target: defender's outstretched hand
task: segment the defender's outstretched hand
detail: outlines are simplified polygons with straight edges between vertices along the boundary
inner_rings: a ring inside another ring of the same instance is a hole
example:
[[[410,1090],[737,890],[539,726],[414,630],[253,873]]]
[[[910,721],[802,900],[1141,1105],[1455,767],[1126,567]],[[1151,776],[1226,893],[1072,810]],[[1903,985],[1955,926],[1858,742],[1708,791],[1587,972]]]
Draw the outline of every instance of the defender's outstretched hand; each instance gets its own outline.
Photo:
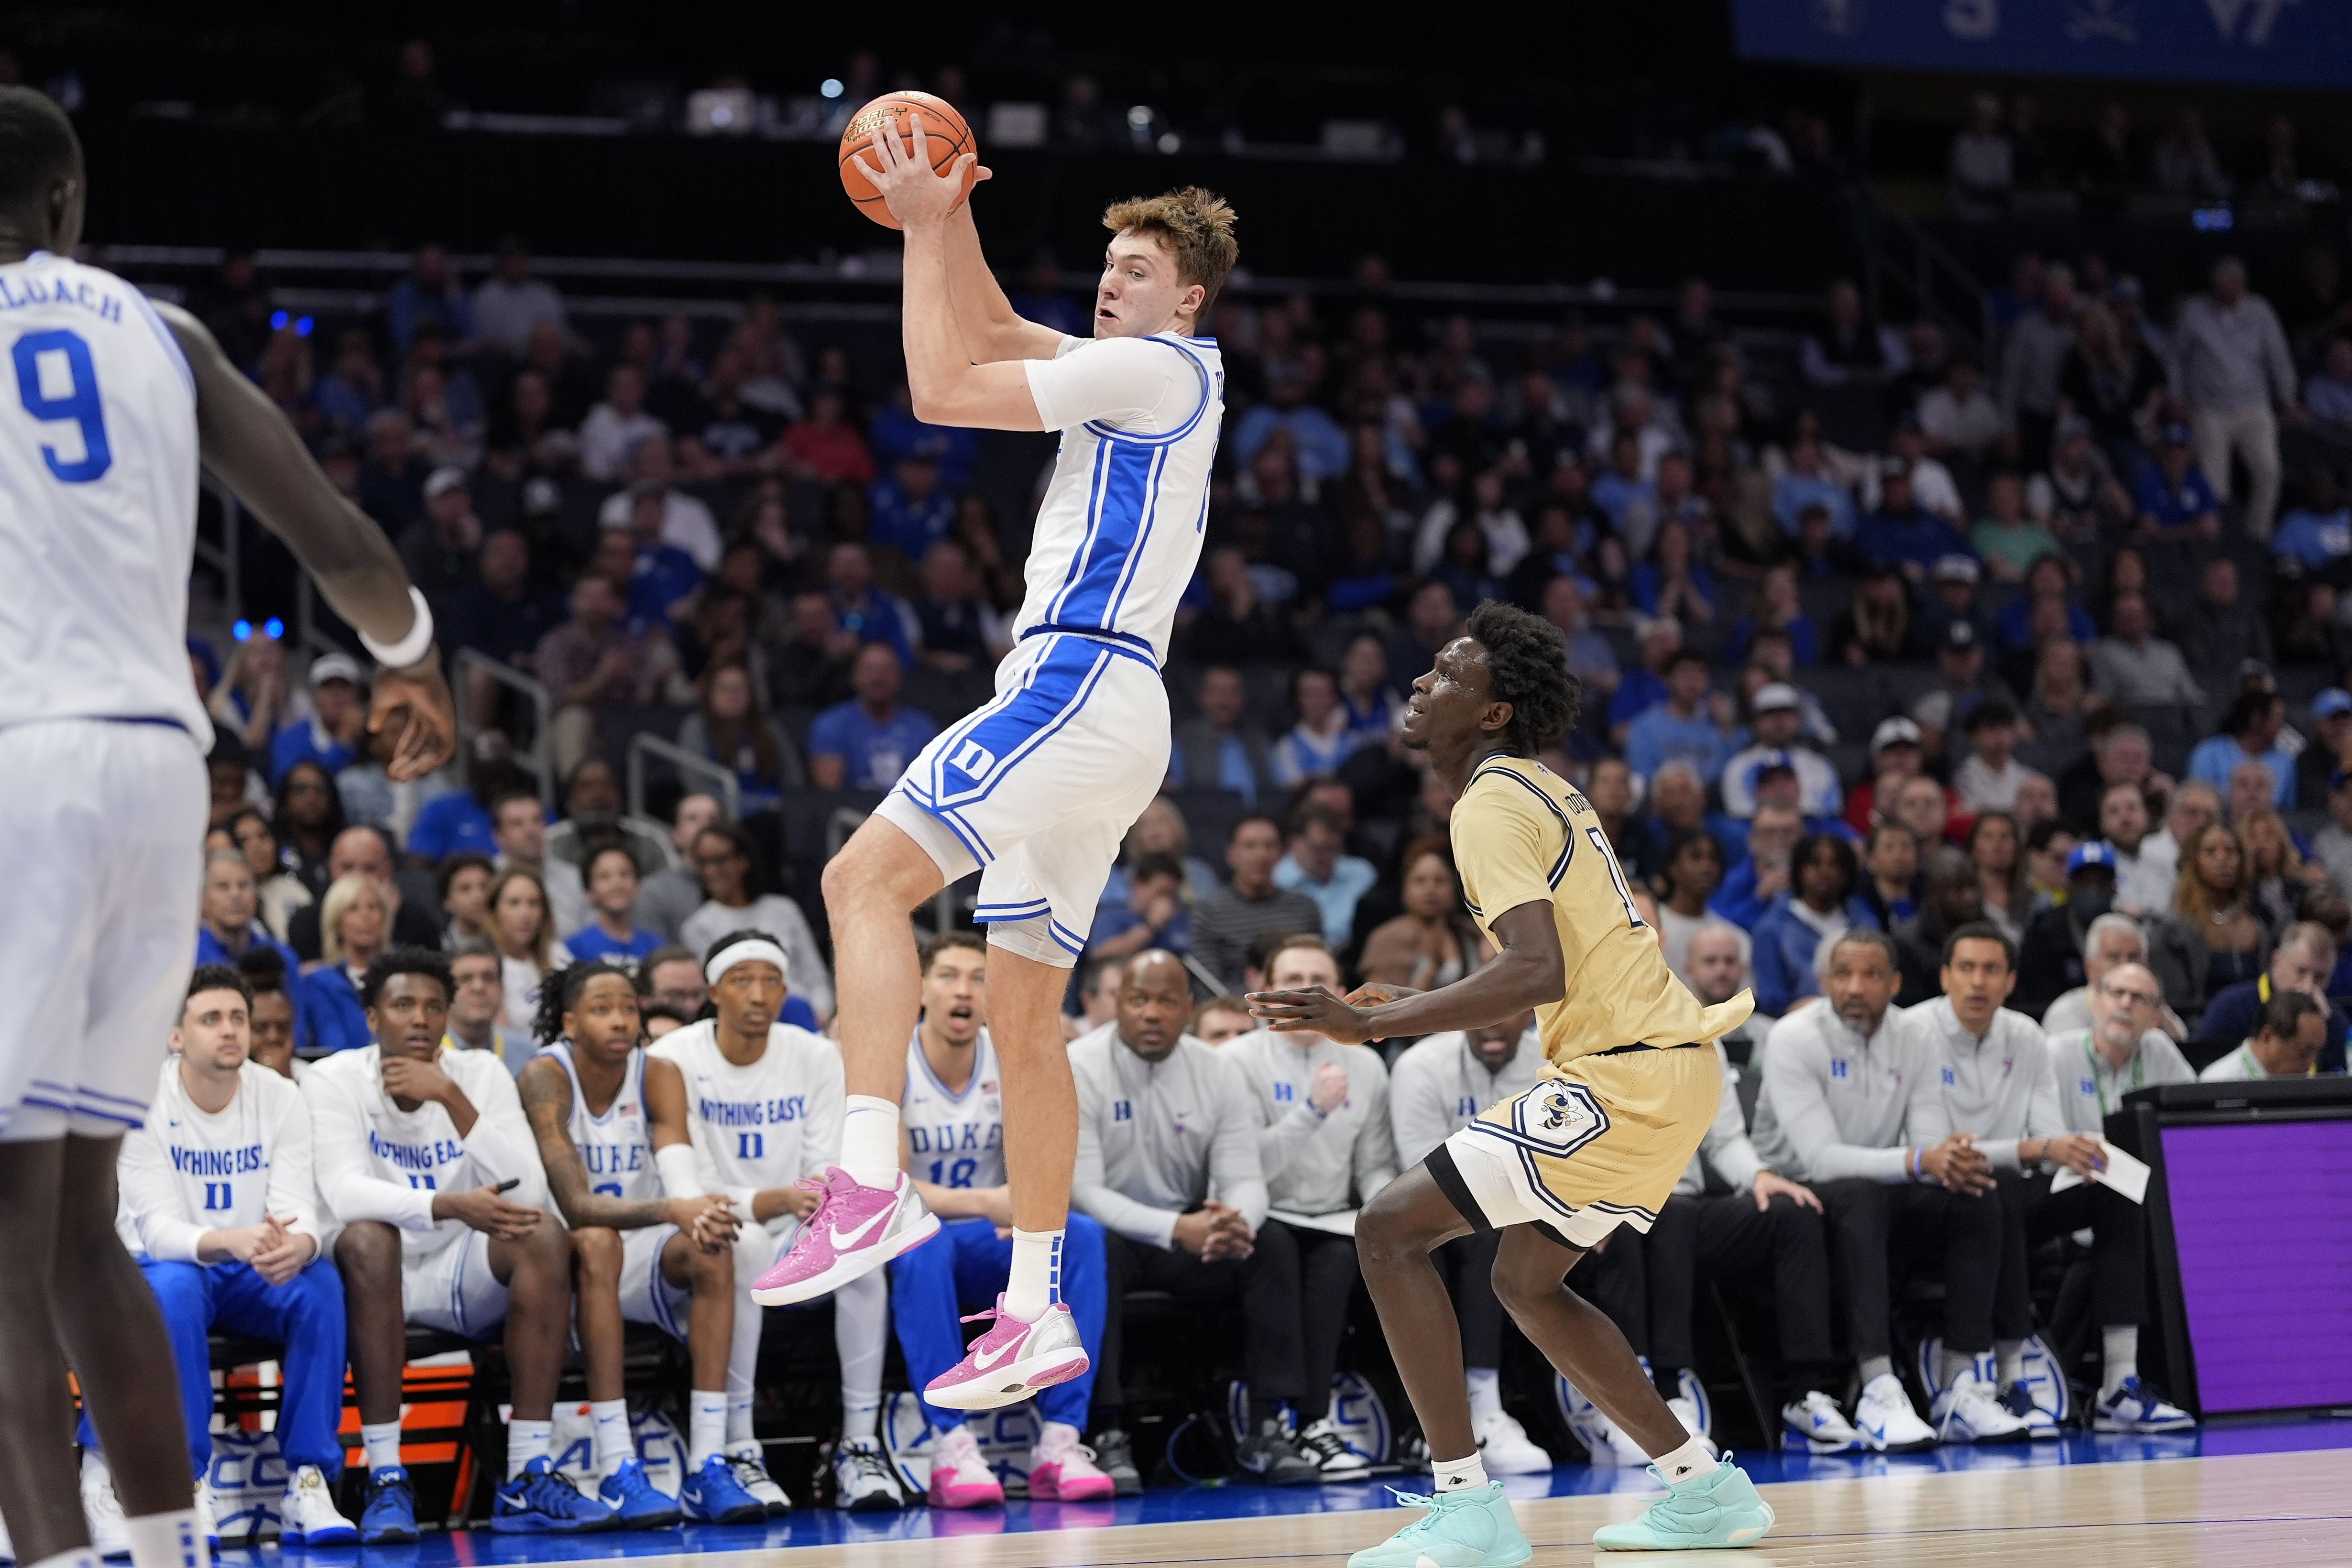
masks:
[[[1313,1032],[1339,1043],[1360,1043],[1373,1038],[1363,1013],[1323,987],[1310,988],[1248,993],[1245,998],[1252,1015],[1264,1020],[1273,1030]]]
[[[379,670],[375,681],[367,727],[372,736],[396,726],[397,744],[386,771],[396,782],[421,778],[446,763],[454,752],[457,730],[452,697],[436,653],[423,662],[403,670]]]
[[[853,158],[902,226],[944,220],[962,198],[964,174],[977,163],[977,154],[969,152],[960,155],[943,172],[933,171],[922,114],[915,110],[905,117],[913,145],[911,151],[899,140],[899,126],[895,117],[876,129],[870,141],[881,167],[867,162],[861,153]],[[973,174],[974,181],[990,177],[983,168]]]

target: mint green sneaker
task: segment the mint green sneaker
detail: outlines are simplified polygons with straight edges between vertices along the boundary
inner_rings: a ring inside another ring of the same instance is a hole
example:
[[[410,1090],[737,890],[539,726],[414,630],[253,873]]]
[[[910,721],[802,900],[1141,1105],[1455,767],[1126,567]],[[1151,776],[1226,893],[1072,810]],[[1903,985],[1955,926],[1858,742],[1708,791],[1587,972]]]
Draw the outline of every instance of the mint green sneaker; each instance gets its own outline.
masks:
[[[1483,1488],[1465,1488],[1432,1496],[1393,1491],[1400,1506],[1429,1510],[1426,1515],[1402,1529],[1387,1542],[1352,1554],[1348,1568],[1515,1568],[1530,1561],[1532,1548],[1521,1531],[1500,1482],[1490,1482]]]
[[[1712,1470],[1667,1484],[1668,1495],[1631,1523],[1605,1526],[1595,1533],[1595,1547],[1614,1550],[1679,1550],[1748,1546],[1758,1543],[1775,1521],[1775,1515],[1743,1471],[1726,1458]],[[1650,1473],[1664,1483],[1664,1475],[1653,1465]]]

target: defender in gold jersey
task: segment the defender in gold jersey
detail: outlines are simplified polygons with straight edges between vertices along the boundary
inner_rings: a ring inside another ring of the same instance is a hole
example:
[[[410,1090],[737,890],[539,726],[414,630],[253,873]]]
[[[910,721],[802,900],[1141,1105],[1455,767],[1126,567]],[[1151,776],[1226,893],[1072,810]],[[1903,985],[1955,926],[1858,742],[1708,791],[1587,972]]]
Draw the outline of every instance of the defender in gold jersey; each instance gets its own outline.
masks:
[[[1342,998],[1321,989],[1253,993],[1251,1009],[1275,1029],[1306,1029],[1343,1042],[1475,1028],[1535,1009],[1548,1063],[1531,1091],[1491,1108],[1371,1198],[1358,1218],[1359,1260],[1433,1456],[1433,1495],[1407,1500],[1432,1511],[1389,1542],[1354,1555],[1350,1568],[1514,1568],[1531,1553],[1496,1484],[1488,1483],[1475,1447],[1451,1299],[1429,1256],[1434,1247],[1473,1231],[1504,1230],[1493,1275],[1498,1299],[1552,1364],[1651,1456],[1669,1494],[1634,1522],[1601,1529],[1595,1544],[1628,1550],[1751,1545],[1771,1526],[1772,1513],[1741,1471],[1680,1425],[1610,1319],[1565,1288],[1566,1273],[1620,1223],[1646,1230],[1711,1124],[1721,1089],[1713,1041],[1749,1016],[1748,994],[1706,1008],[1671,973],[1589,801],[1531,757],[1574,722],[1580,695],[1559,630],[1538,617],[1489,601],[1414,684],[1400,733],[1457,796],[1450,830],[1467,904],[1499,956],[1459,982],[1427,993],[1369,985]]]

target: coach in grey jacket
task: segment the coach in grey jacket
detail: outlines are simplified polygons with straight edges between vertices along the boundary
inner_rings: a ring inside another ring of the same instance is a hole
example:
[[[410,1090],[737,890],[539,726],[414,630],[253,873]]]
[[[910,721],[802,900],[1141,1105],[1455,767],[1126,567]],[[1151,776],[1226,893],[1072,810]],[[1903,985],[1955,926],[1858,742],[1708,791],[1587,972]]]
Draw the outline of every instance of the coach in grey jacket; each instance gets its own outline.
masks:
[[[1175,956],[1155,949],[1137,956],[1125,971],[1116,1019],[1071,1042],[1069,1053],[1079,1104],[1079,1134],[1072,1196],[1075,1206],[1104,1226],[1109,1292],[1093,1406],[1096,1429],[1121,1428],[1124,1301],[1129,1289],[1163,1289],[1191,1302],[1241,1298],[1245,1326],[1244,1362],[1251,1387],[1277,1403],[1300,1392],[1295,1287],[1266,1274],[1255,1246],[1268,1201],[1258,1162],[1258,1124],[1246,1083],[1234,1063],[1218,1050],[1182,1031],[1191,1009],[1190,976]]]
[[[1925,1148],[1905,1135],[1906,1120],[1933,1070],[1933,1046],[1891,1008],[1901,983],[1895,943],[1878,931],[1851,929],[1816,955],[1824,999],[1784,1017],[1767,1039],[1754,1140],[1758,1154],[1776,1170],[1811,1186],[1823,1203],[1839,1293],[1847,1306],[1849,1338],[1865,1385],[1853,1426],[1864,1436],[1920,1426],[1892,1371],[1891,1278],[1896,1267],[1940,1259],[1946,1291],[1943,1334],[1948,1354],[1975,1354],[1992,1347],[1991,1310],[2001,1242],[2001,1216],[1988,1161],[1958,1136]]]

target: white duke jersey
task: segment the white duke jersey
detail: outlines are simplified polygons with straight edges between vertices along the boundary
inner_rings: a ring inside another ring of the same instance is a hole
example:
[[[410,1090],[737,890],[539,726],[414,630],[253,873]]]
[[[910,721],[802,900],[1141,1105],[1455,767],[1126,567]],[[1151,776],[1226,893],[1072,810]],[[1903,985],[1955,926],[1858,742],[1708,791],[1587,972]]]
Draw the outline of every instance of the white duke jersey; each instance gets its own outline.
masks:
[[[715,1020],[705,1019],[673,1031],[650,1048],[652,1055],[676,1064],[683,1077],[697,1158],[707,1191],[727,1195],[748,1211],[751,1197],[761,1190],[787,1186],[803,1176],[819,1176],[839,1159],[845,1100],[845,1075],[840,1052],[830,1040],[793,1025],[772,1025],[767,1048],[759,1061],[741,1067],[727,1060],[717,1044]]]
[[[1223,413],[1224,374],[1215,340],[1163,334],[1147,338],[1065,339],[1054,360],[1023,361],[1044,427],[1063,433],[1057,461],[1038,512],[1024,570],[1025,594],[1013,628],[1016,637],[1044,627],[1111,636],[1164,664],[1178,602],[1191,582],[1201,554],[1213,466]]]
[[[627,1201],[641,1201],[664,1195],[655,1160],[643,1089],[646,1053],[643,1048],[631,1050],[621,1090],[601,1116],[591,1114],[568,1040],[559,1040],[538,1053],[557,1061],[570,1080],[572,1099],[566,1130],[580,1155],[593,1193]]]
[[[187,587],[196,523],[199,459],[194,378],[178,343],[142,293],[112,274],[44,252],[0,267],[0,667],[13,677],[0,685],[0,727],[66,718],[169,719],[208,749],[211,729],[189,676],[185,641]]]
[[[146,1123],[125,1135],[119,1158],[118,1232],[129,1251],[162,1261],[197,1261],[197,1244],[206,1231],[251,1228],[273,1214],[292,1231],[320,1238],[313,1176],[311,1123],[299,1089],[274,1071],[248,1061],[240,1070],[236,1095],[217,1115],[205,1111],[188,1098],[175,1056],[166,1059]]]
[[[961,1095],[950,1091],[933,1071],[922,1050],[919,1029],[910,1041],[901,1118],[913,1175],[936,1186],[959,1188],[982,1188],[1004,1186],[1007,1179],[1004,1159],[1002,1082],[997,1059],[988,1030],[979,1030],[971,1076]]]

